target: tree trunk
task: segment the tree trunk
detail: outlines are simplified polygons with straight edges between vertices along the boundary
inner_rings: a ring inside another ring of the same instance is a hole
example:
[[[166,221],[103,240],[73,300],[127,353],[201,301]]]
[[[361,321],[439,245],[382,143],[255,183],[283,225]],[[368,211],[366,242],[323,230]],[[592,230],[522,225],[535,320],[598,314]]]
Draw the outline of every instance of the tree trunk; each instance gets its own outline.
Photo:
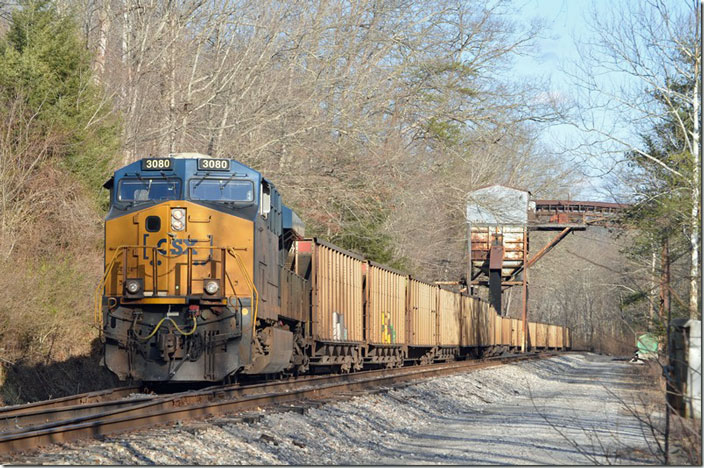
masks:
[[[109,33],[111,24],[110,17],[110,0],[105,0],[101,6],[98,13],[99,17],[99,32],[98,47],[94,64],[94,78],[97,83],[102,83],[105,69],[106,52]]]
[[[693,166],[691,200],[692,200],[690,244],[691,253],[690,276],[690,291],[689,314],[691,319],[697,319],[699,313],[699,309],[698,305],[699,301],[699,238],[700,234],[699,225],[699,216],[700,180],[700,135],[701,123],[699,95],[700,69],[700,63],[695,61],[695,81],[693,101],[693,113],[694,121],[692,153],[693,153]]]
[[[657,286],[655,278],[656,278],[656,262],[657,256],[654,246],[653,248],[651,262],[650,287],[649,298],[648,319],[648,331],[650,331],[653,326],[654,318],[654,306],[656,298],[654,292]]]

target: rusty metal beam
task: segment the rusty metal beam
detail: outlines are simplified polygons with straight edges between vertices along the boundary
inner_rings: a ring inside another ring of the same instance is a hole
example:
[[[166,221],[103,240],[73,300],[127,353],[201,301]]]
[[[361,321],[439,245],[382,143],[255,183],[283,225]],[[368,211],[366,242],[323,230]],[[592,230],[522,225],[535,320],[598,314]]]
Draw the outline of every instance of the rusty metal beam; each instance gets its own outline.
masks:
[[[590,201],[556,200],[534,200],[536,211],[551,210],[569,211],[582,212],[586,211],[603,212],[619,212],[631,206],[632,205],[615,203]]]
[[[502,281],[502,286],[518,286],[523,284],[523,282],[521,281]],[[476,280],[471,282],[472,285],[487,286],[489,285],[489,281],[487,280]]]
[[[489,253],[489,270],[501,270],[503,266],[503,263],[505,255],[505,251],[503,245],[497,244],[499,245],[493,245]]]
[[[489,254],[489,301],[499,315],[502,315],[502,270],[505,252],[502,243],[504,239],[499,240],[495,238],[494,243],[491,247]]]
[[[632,205],[614,203],[583,201],[561,200],[534,200],[535,208],[530,214],[532,230],[550,230],[548,225],[561,225],[565,227],[571,224],[586,226],[592,225],[607,226],[614,226],[618,217]]]
[[[539,251],[530,259],[515,271],[510,279],[514,278],[520,273],[528,268],[532,266],[553,248],[572,231],[572,227],[567,227],[564,229],[545,246]]]
[[[586,230],[589,224],[565,223],[535,223],[531,222],[528,226],[528,231],[556,231],[564,229],[568,227],[574,230]]]
[[[551,241],[524,264],[523,268],[526,269],[530,268],[533,265],[539,260],[554,247],[571,232],[572,228],[570,227],[566,227],[554,238]]]

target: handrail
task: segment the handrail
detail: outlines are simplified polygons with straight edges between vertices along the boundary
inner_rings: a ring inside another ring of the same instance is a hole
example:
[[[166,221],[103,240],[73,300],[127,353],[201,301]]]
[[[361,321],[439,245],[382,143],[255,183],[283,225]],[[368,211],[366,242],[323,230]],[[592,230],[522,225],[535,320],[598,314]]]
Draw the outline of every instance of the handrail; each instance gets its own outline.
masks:
[[[103,293],[112,272],[120,255],[128,249],[152,249],[155,253],[158,252],[160,256],[171,258],[177,258],[185,254],[173,255],[168,255],[167,252],[162,253],[159,251],[165,251],[154,246],[138,245],[121,245],[114,248],[114,253],[110,261],[107,265],[103,276],[95,290],[94,322],[99,325],[101,336],[103,327],[103,315],[101,310]],[[258,310],[259,294],[241,258],[232,247],[220,247],[209,245],[206,247],[210,252],[217,250],[228,253],[235,259],[240,270],[245,279],[250,290],[250,294],[253,307],[253,334],[255,329],[256,321]],[[224,289],[226,286],[226,280],[230,285],[233,295],[237,297],[237,292],[227,271],[224,267],[225,259],[224,254],[220,260],[223,264],[224,276],[222,279]],[[195,246],[186,247],[189,256],[188,266],[189,272],[193,266],[191,263],[192,258],[190,254]],[[158,278],[154,276],[153,281],[155,291],[158,287]],[[157,264],[153,258],[155,271],[157,270]],[[198,240],[197,242],[207,242]],[[188,288],[191,286],[189,281]]]
[[[103,322],[103,318],[101,308],[102,303],[101,296],[102,296],[101,291],[103,291],[107,283],[108,278],[113,270],[116,261],[120,253],[124,250],[134,248],[157,248],[154,246],[126,245],[121,245],[114,248],[115,252],[111,260],[106,267],[103,277],[96,288],[94,302],[95,305],[94,310],[94,322],[99,325],[100,333],[102,336]],[[156,283],[156,278],[154,280]]]
[[[94,323],[99,325],[100,334],[102,335],[103,323],[103,319],[101,311],[102,299],[101,291],[103,291],[119,253],[128,246],[118,246],[115,251],[115,253],[105,270],[103,277],[96,288],[94,300],[95,307],[94,308]]]
[[[237,262],[239,267],[249,286],[252,293],[251,301],[253,309],[252,330],[253,338],[256,330],[256,322],[258,310],[259,295],[257,290],[246,269],[240,257],[233,248],[228,248],[227,250],[230,255],[234,257]]]

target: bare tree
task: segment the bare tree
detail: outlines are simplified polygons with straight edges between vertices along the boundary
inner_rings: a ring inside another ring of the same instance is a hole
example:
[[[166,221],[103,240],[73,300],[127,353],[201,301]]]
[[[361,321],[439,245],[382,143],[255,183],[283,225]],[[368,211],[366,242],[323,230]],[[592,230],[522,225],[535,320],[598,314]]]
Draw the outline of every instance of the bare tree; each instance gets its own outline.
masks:
[[[519,83],[509,79],[512,59],[528,52],[542,25],[516,22],[508,5],[454,0],[433,0],[420,4],[410,0],[341,2],[336,0],[267,2],[248,0],[189,0],[185,1],[85,0],[78,6],[89,46],[96,50],[95,75],[111,92],[124,121],[124,164],[146,155],[182,151],[197,151],[237,158],[273,178],[286,197],[317,232],[333,238],[370,221],[379,228],[369,235],[369,243],[378,242],[377,235],[389,235],[397,256],[417,259],[411,266],[430,276],[454,277],[462,270],[464,193],[482,184],[492,182],[527,186],[540,193],[563,193],[571,178],[559,158],[537,143],[542,124],[559,116],[542,83]],[[442,258],[447,265],[439,268],[433,258]]]
[[[28,109],[23,96],[19,96],[5,102],[0,113],[0,260],[7,260],[13,253],[17,245],[35,220],[42,215],[42,206],[45,206],[44,197],[45,193],[40,186],[32,183],[39,169],[62,142],[61,136],[52,129],[47,130],[36,124],[37,113]]]
[[[661,0],[616,4],[610,15],[595,11],[590,21],[593,38],[580,46],[581,59],[573,71],[573,77],[584,93],[580,98],[580,111],[574,115],[572,123],[584,132],[585,140],[580,147],[591,163],[613,178],[617,196],[628,198],[635,197],[648,202],[658,202],[658,194],[640,192],[648,173],[633,173],[626,164],[625,154],[634,153],[679,182],[680,189],[688,192],[691,203],[688,213],[682,213],[689,221],[686,227],[689,246],[689,315],[695,319],[699,313],[700,241],[700,186],[701,182],[699,144],[701,130],[699,84],[701,73],[701,54],[698,30],[699,21],[697,1],[668,2]],[[687,173],[645,148],[641,136],[650,133],[656,124],[665,121],[672,122],[682,139],[682,152],[690,158],[691,172]],[[677,86],[677,83],[688,83],[693,86]]]

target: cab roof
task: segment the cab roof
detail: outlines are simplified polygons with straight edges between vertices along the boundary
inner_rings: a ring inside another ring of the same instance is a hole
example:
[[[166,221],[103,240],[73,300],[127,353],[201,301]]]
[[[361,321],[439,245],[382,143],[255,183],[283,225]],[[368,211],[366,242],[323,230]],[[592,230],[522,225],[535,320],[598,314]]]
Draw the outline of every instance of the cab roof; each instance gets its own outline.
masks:
[[[112,177],[102,185],[105,189],[111,189],[116,181],[126,176],[141,175],[139,176],[154,175],[171,176],[180,178],[185,180],[193,176],[199,176],[207,174],[214,175],[226,175],[230,176],[234,173],[236,176],[246,178],[258,182],[262,177],[261,173],[231,158],[215,158],[209,155],[192,152],[183,152],[181,153],[173,153],[166,156],[160,156],[143,158],[135,161],[115,171]],[[217,171],[199,170],[196,162],[200,159],[229,159],[231,168],[227,171]],[[142,160],[147,159],[164,159],[162,158],[173,159],[173,168],[168,170],[142,170]]]

